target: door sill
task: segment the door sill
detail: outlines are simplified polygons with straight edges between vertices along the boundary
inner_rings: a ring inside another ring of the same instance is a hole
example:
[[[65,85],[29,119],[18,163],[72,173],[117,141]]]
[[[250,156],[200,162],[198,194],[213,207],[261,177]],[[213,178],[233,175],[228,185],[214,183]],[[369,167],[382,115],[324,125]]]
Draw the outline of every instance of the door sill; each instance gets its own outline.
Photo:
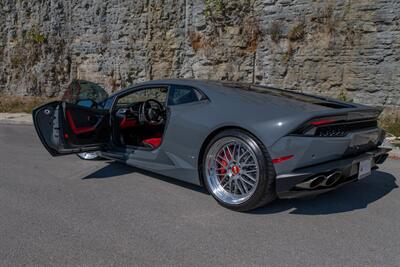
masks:
[[[109,159],[122,160],[123,162],[126,158],[124,153],[122,152],[112,151],[114,152],[106,151],[101,151],[101,156],[102,156]]]

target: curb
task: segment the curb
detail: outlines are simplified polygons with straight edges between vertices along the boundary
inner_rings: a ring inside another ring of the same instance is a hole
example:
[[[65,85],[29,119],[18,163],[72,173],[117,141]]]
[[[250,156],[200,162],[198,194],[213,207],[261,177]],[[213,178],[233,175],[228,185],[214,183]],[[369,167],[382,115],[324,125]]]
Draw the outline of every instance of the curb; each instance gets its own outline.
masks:
[[[0,125],[4,124],[5,125],[24,125],[29,126],[34,124],[31,122],[24,122],[22,121],[20,122],[12,120],[0,120]]]
[[[396,148],[393,148],[393,150],[389,152],[389,158],[392,159],[396,160],[400,160],[400,149]]]
[[[33,124],[32,119],[32,115],[28,113],[0,113],[0,124],[14,124],[27,125],[31,125]]]

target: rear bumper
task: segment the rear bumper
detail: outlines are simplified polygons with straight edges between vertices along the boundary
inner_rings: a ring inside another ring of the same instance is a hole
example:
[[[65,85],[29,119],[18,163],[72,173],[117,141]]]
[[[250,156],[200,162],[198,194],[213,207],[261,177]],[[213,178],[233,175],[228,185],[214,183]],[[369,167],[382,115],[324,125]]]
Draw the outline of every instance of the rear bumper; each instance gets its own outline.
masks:
[[[369,158],[372,159],[372,169],[376,169],[378,164],[382,163],[386,160],[388,153],[391,149],[387,148],[378,148],[378,149],[370,151],[354,157],[340,159],[295,170],[291,173],[278,175],[276,178],[276,191],[279,198],[294,198],[320,194],[336,189],[344,185],[358,180],[358,170],[360,162]],[[314,177],[317,175],[330,173],[334,171],[339,171],[343,173],[342,178],[335,184],[329,187],[318,187],[314,189],[300,189],[295,186]]]

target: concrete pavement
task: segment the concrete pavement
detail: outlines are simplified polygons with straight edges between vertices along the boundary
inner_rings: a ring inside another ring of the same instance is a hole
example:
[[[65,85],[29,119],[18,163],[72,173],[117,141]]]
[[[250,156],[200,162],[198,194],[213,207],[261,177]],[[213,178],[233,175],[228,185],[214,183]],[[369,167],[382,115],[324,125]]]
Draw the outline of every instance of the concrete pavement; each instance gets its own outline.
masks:
[[[41,145],[31,126],[1,124],[0,129],[0,266],[220,266],[400,266],[400,193],[398,189],[400,174],[400,161],[389,161],[371,176],[359,182],[312,199],[281,200],[251,213],[238,213],[220,207],[202,188],[179,182],[173,179],[152,174],[109,161],[85,162],[74,156],[52,158]]]

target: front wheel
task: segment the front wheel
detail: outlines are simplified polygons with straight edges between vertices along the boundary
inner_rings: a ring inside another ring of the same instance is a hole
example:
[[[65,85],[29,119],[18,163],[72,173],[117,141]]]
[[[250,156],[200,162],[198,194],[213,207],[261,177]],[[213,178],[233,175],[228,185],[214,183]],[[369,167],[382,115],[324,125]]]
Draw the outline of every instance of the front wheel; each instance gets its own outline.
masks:
[[[102,157],[100,157],[98,152],[86,152],[84,153],[80,153],[76,155],[81,159],[86,160],[97,160],[101,158]]]
[[[223,206],[236,211],[248,211],[264,205],[273,201],[276,197],[274,185],[275,179],[275,171],[268,153],[263,144],[256,138],[247,132],[237,129],[230,129],[217,134],[208,145],[205,151],[202,167],[202,172],[205,184],[208,190],[217,201]]]

